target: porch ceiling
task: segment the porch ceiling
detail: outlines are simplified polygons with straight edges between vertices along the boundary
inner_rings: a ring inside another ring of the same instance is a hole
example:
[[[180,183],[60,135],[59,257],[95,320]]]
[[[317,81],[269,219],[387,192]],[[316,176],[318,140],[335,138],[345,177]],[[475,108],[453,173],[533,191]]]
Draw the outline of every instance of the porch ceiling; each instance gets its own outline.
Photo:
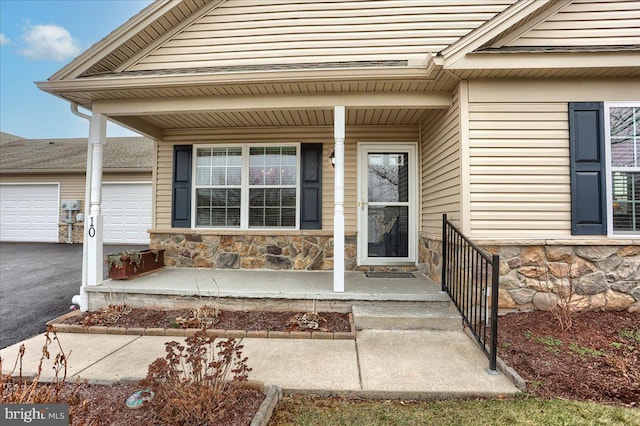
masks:
[[[210,128],[221,127],[264,127],[273,126],[277,127],[296,126],[333,126],[333,111],[329,109],[284,109],[280,110],[263,110],[229,111],[194,113],[156,114],[140,116],[113,117],[112,120],[130,124],[134,120],[140,120],[160,129]],[[431,110],[414,108],[353,108],[347,110],[346,125],[417,125],[423,121]]]

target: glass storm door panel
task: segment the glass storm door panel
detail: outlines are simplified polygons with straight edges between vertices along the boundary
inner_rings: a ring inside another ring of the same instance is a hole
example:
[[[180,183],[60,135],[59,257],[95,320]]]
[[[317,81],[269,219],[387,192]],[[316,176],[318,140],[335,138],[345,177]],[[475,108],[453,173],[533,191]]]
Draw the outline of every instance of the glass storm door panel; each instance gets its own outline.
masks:
[[[361,157],[362,172],[361,177],[361,198],[360,233],[363,237],[360,258],[363,263],[374,264],[390,264],[415,260],[412,246],[414,222],[412,191],[415,191],[415,182],[410,149],[365,149]]]

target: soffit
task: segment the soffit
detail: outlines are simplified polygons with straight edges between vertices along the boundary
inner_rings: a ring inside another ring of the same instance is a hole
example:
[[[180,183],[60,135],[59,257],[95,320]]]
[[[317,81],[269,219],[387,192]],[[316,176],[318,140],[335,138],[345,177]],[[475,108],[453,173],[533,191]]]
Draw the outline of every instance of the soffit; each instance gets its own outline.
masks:
[[[519,78],[524,79],[549,79],[578,78],[582,79],[591,78],[617,78],[640,77],[640,68],[636,67],[613,68],[600,67],[589,69],[560,68],[524,69],[498,70],[458,70],[452,71],[463,80],[472,79]]]
[[[158,128],[165,129],[214,128],[267,127],[312,126],[333,126],[333,111],[329,109],[304,110],[296,109],[284,109],[275,111],[235,111],[208,113],[162,114],[146,115],[140,118]],[[432,110],[410,108],[357,108],[347,110],[346,125],[420,125]]]

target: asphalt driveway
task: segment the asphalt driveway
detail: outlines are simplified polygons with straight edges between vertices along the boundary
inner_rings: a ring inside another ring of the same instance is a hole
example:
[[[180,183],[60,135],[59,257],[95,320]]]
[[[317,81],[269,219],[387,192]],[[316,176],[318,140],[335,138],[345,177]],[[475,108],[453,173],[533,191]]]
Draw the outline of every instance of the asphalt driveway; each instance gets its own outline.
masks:
[[[70,308],[73,295],[78,294],[81,282],[81,274],[82,244],[13,243],[1,243],[0,248],[0,349],[45,331],[46,322],[67,312]],[[129,248],[140,248],[140,246],[120,245],[106,245],[104,249],[105,254]]]

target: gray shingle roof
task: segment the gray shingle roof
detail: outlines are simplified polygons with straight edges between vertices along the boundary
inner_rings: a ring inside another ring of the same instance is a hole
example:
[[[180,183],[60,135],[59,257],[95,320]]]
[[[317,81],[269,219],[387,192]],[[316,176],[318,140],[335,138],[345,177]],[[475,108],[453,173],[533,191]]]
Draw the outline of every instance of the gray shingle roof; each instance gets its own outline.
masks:
[[[14,141],[24,139],[24,138],[11,134],[3,132],[0,132],[0,143]]]
[[[71,170],[84,170],[86,166],[87,139],[14,139],[1,137],[0,142],[0,172],[4,171]],[[108,169],[152,169],[154,148],[152,140],[140,137],[125,137],[123,138],[108,138],[105,148],[103,168]]]

